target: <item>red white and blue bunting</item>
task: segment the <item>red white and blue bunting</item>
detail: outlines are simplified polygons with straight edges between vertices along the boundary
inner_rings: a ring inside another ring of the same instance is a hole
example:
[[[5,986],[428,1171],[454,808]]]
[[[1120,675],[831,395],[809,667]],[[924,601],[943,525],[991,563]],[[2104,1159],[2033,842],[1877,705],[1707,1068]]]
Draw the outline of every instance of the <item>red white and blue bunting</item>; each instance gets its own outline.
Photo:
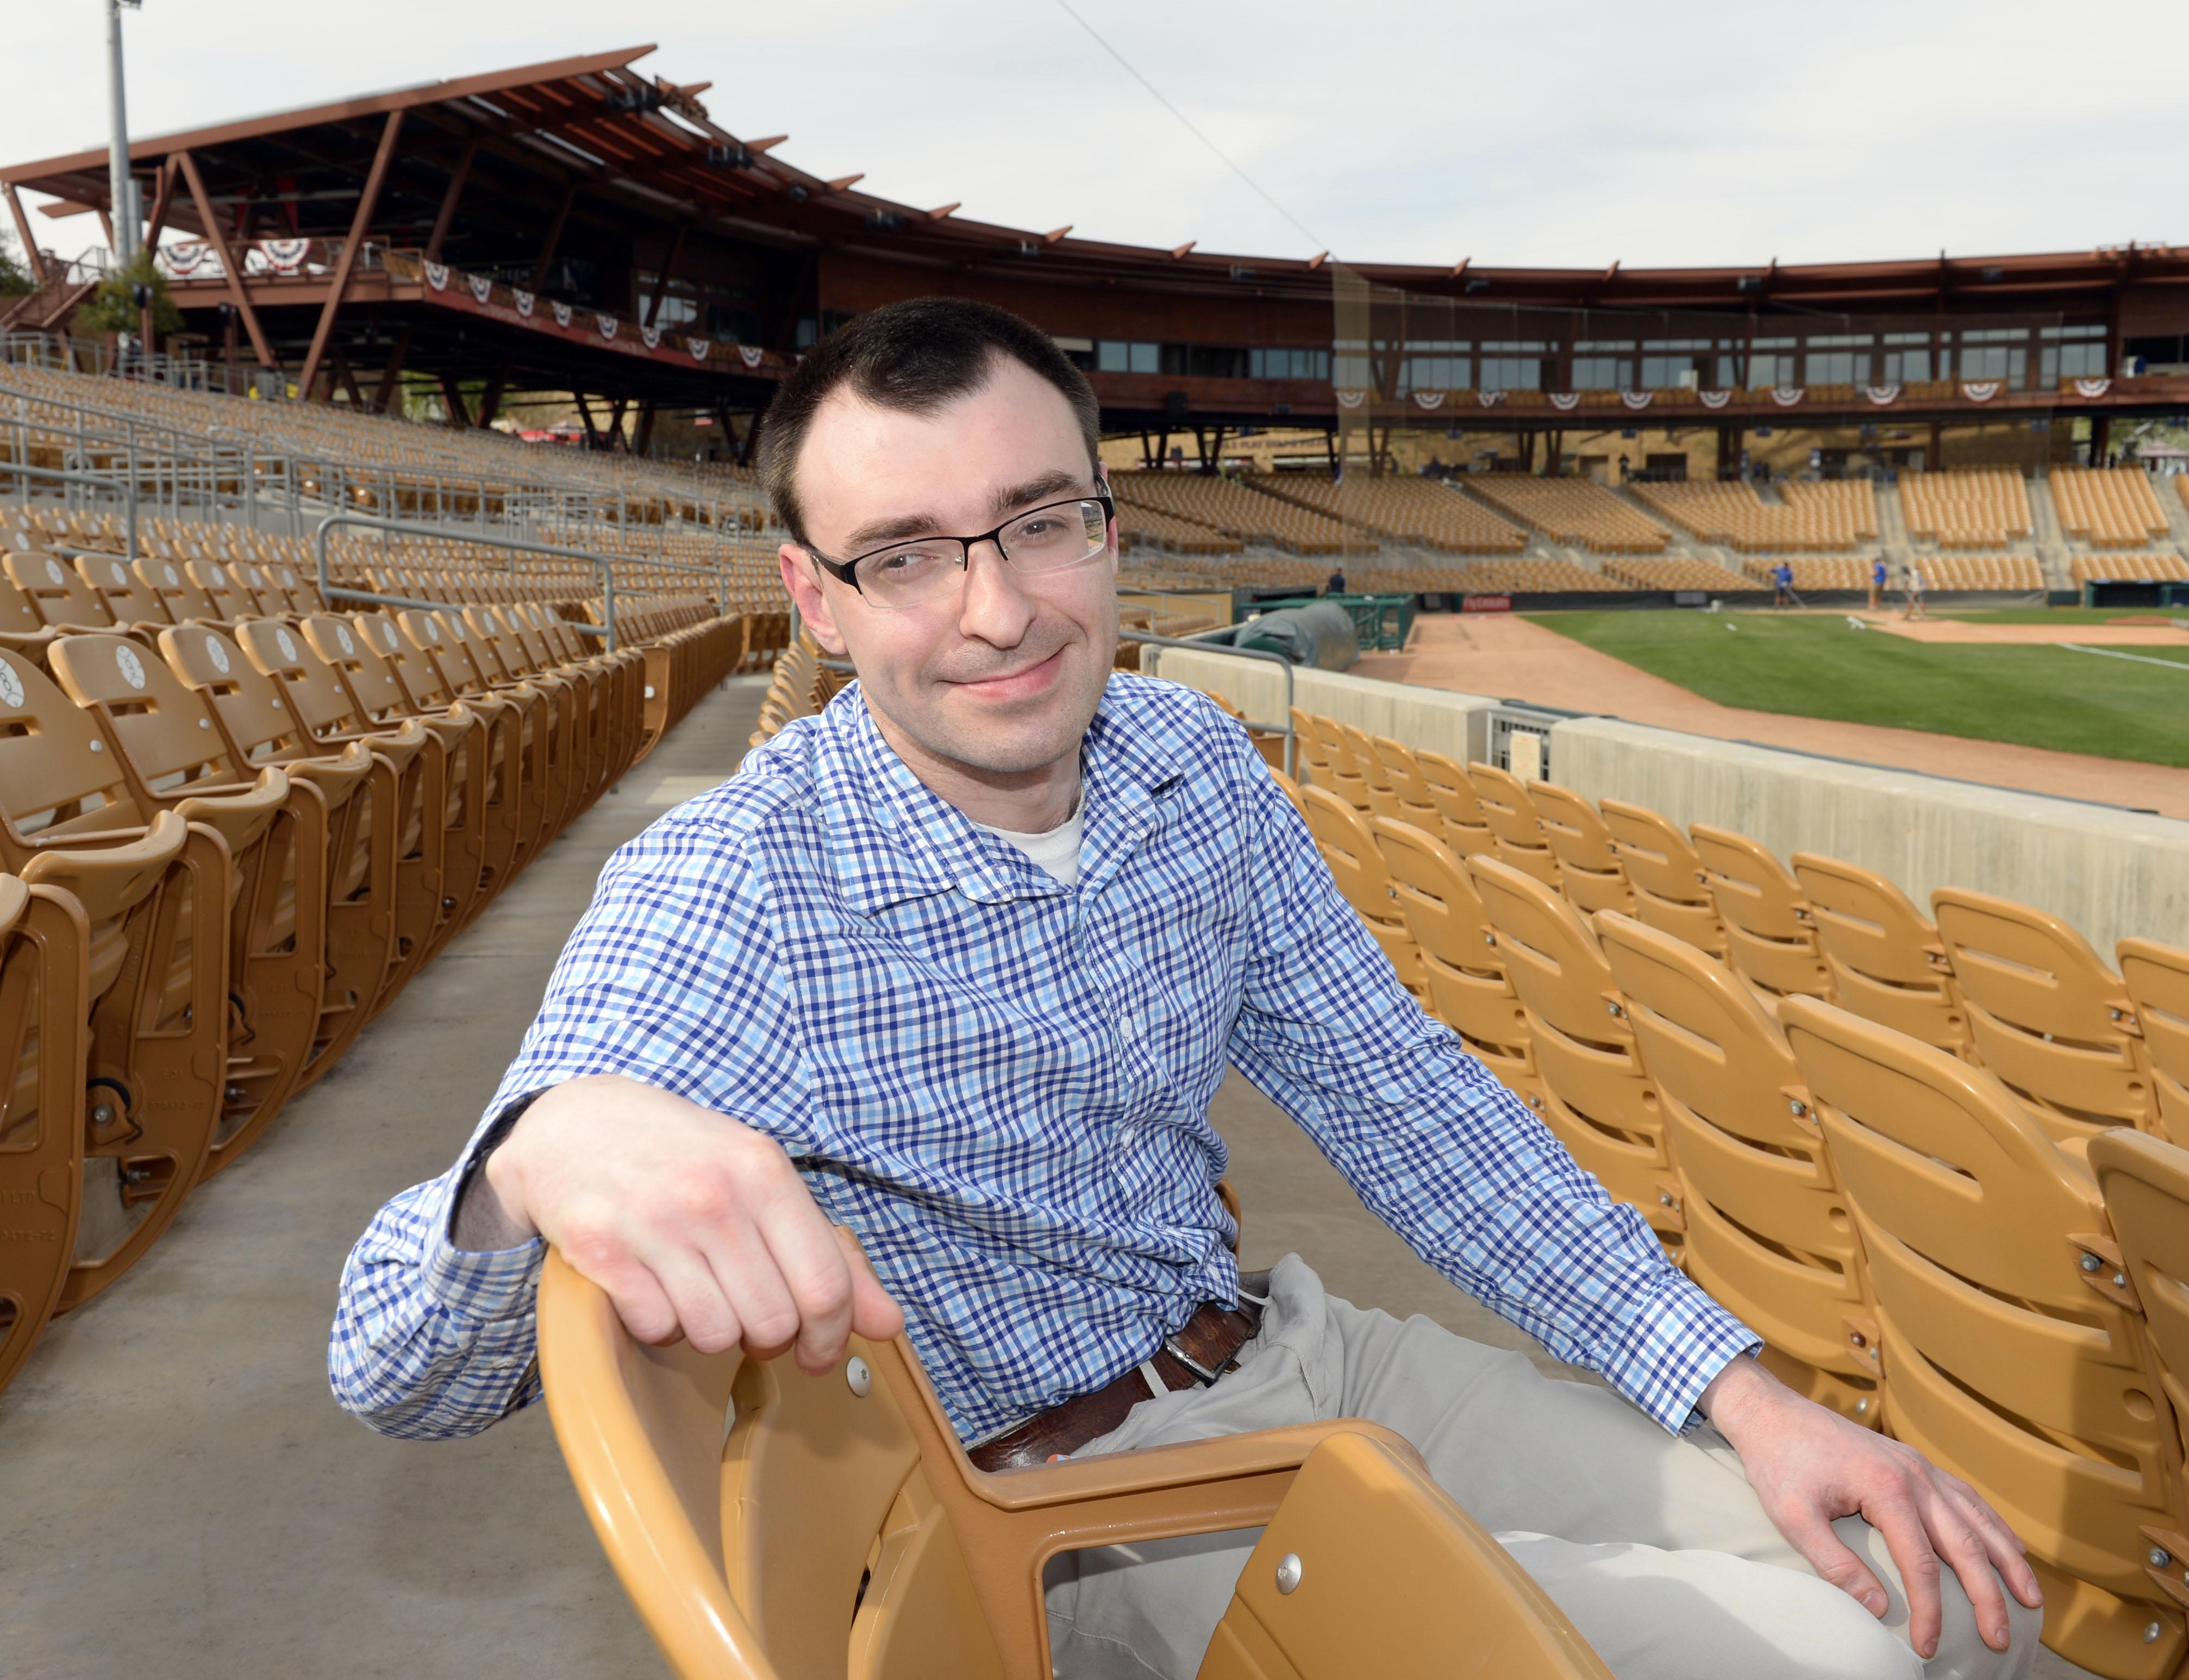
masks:
[[[1579,393],[1553,392],[1547,393],[1548,399],[1553,408],[1562,412],[1570,411],[1577,407],[1580,400]]]
[[[2074,389],[2079,395],[2086,399],[2094,399],[2106,395],[2113,382],[2109,377],[2086,378],[2079,376],[2073,380]]]
[[[642,340],[648,350],[658,348],[661,336],[660,329],[655,326],[642,325],[640,329]]]
[[[445,291],[450,283],[452,270],[446,265],[428,262],[423,264],[424,277],[429,287],[436,292]]]
[[[483,305],[489,302],[494,283],[489,277],[471,274],[467,278],[470,291],[477,302]]]
[[[1779,406],[1790,408],[1802,403],[1806,394],[1805,387],[1773,387],[1771,392],[1772,401]]]
[[[529,320],[533,315],[536,303],[535,293],[512,288],[511,293],[519,315]]]
[[[1733,394],[1729,390],[1699,390],[1697,393],[1700,401],[1704,407],[1715,410],[1725,407],[1730,400]]]
[[[740,345],[739,349],[741,359],[748,368],[758,367],[765,353],[760,347]]]
[[[568,328],[572,325],[574,311],[571,305],[551,300],[551,308],[555,321],[559,327]]]
[[[604,340],[612,341],[616,337],[620,324],[616,317],[609,314],[596,312],[595,320],[599,336]]]
[[[1644,410],[1650,406],[1655,393],[1648,390],[1639,391],[1621,390],[1619,393],[1622,403],[1628,409],[1633,410]]]
[[[1419,407],[1425,410],[1434,410],[1443,404],[1446,393],[1442,391],[1417,391],[1413,393],[1413,399]]]
[[[1504,402],[1507,394],[1503,390],[1478,391],[1476,394],[1479,404],[1485,409]]]
[[[686,343],[690,354],[695,361],[703,361],[707,359],[712,348],[710,341],[704,338],[694,337],[687,338]]]
[[[311,242],[306,238],[268,240],[260,242],[258,247],[274,272],[285,274],[297,273],[303,268]]]
[[[1881,406],[1888,405],[1898,400],[1903,393],[1903,387],[1898,383],[1881,386],[1866,386],[1863,387],[1863,393],[1866,400],[1874,405]]]
[[[201,242],[182,242],[161,247],[159,254],[163,263],[170,272],[180,277],[190,276],[211,259],[212,254],[210,245]]]
[[[1964,397],[1973,403],[1985,403],[1993,399],[2003,387],[2001,382],[1995,381],[1965,382],[1960,388]]]
[[[1338,404],[1343,408],[1349,410],[1358,409],[1363,404],[1367,394],[1365,390],[1337,389],[1334,393]]]

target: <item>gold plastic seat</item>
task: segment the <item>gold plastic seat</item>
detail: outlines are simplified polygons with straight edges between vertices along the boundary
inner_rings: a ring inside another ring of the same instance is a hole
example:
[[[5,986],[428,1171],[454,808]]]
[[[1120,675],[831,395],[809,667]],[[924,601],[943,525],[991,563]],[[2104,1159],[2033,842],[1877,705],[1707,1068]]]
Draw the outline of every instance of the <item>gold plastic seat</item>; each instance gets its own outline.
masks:
[[[2141,1324],[2117,1276],[2113,1243],[2096,1182],[1993,1073],[1815,999],[1787,998],[1779,1013],[1851,1205],[1876,1303],[1890,1432],[1976,1487],[2022,1538],[2045,1595],[2044,1643],[2069,1660],[2107,1676],[2170,1677],[2189,1648],[2179,1612],[2145,1573],[2149,1545],[2139,1530],[2165,1517],[2170,1417],[2146,1367]]]
[[[2152,1075],[2158,1130],[2177,1145],[2189,1149],[2189,951],[2144,938],[2123,939],[2116,948],[2122,977],[2131,999]]]
[[[409,657],[397,659],[412,691],[428,704],[441,699],[461,699],[505,722],[500,766],[507,798],[515,807],[516,851],[512,863],[512,873],[530,863],[551,834],[550,821],[559,809],[565,789],[550,778],[552,702],[543,691],[530,686],[498,689],[473,660],[461,635],[460,614],[403,608],[394,617],[409,646]]]
[[[1335,766],[1315,727],[1311,716],[1295,706],[1289,712],[1294,738],[1298,778],[1303,786],[1315,785],[1337,792]]]
[[[50,645],[62,633],[55,631],[38,614],[30,597],[0,571],[0,648],[16,653],[32,665],[43,668]]]
[[[1416,750],[1414,761],[1438,810],[1441,823],[1441,839],[1462,859],[1478,855],[1495,855],[1495,838],[1463,767],[1449,757],[1427,750]]]
[[[1511,983],[1483,904],[1459,859],[1433,834],[1409,823],[1378,817],[1370,824],[1405,920],[1422,957],[1428,1011],[1459,1035],[1468,1049],[1509,1089],[1535,1106],[1541,1107],[1541,1086],[1531,1052],[1527,1016]]]
[[[1470,858],[1466,867],[1496,936],[1507,975],[1525,1012],[1543,1096],[1537,1112],[1582,1168],[1595,1176],[1612,1198],[1638,1208],[1670,1252],[1682,1242],[1682,1220],[1661,1192],[1669,1168],[1661,1100],[1638,1055],[1615,977],[1595,933],[1567,899],[1543,883],[1491,857]]]
[[[1689,836],[1704,869],[1706,885],[1723,929],[1728,963],[1752,984],[1773,995],[1828,996],[1830,978],[1818,943],[1811,909],[1797,880],[1769,850],[1744,834],[1702,824],[1692,824]]]
[[[1415,1680],[1452,1674],[1455,1651],[1467,1651],[1485,1680],[1605,1680],[1608,1672],[1570,1624],[1488,1536],[1430,1484],[1411,1446],[1377,1426],[1348,1418],[987,1474],[972,1468],[904,1339],[878,1344],[854,1338],[846,1360],[817,1377],[791,1365],[633,1343],[603,1293],[551,1253],[538,1295],[541,1377],[557,1439],[594,1530],[633,1604],[678,1680],[1045,1680],[1052,1673],[1041,1577],[1050,1558],[1074,1548],[1266,1527],[1200,1672],[1204,1680],[1331,1680],[1366,1673]],[[1276,1564],[1295,1557],[1297,1592],[1277,1590]]]
[[[1331,774],[1327,788],[1358,811],[1366,812],[1372,810],[1366,770],[1359,761],[1347,737],[1334,720],[1318,715],[1309,715],[1309,725],[1321,747]]]
[[[2011,901],[1951,887],[1933,893],[1933,912],[1967,1011],[1977,1055],[2028,1105],[2057,1140],[2085,1140],[2107,1126],[2125,1124],[2149,1129],[2157,1123],[2152,1078],[2132,1002],[2122,981],[2073,928],[2055,915]]]
[[[93,716],[71,703],[48,677],[17,655],[0,650],[0,870],[72,896],[88,919],[88,1017],[82,1206],[62,1310],[90,1298],[133,1265],[166,1228],[202,1173],[222,1107],[228,1040],[226,908],[230,900],[229,849],[217,829],[165,811],[137,825],[122,825],[108,806],[126,808],[130,799],[122,767]]]
[[[2090,1140],[2090,1159],[2120,1253],[2127,1289],[2141,1309],[2150,1370],[2177,1431],[2167,1497],[2168,1519],[2141,1530],[2151,1550],[2145,1561],[2147,1576],[2177,1607],[2177,1615],[2189,1614],[2189,1151],[2125,1128],[2114,1128]]]
[[[246,763],[199,694],[134,642],[108,635],[66,636],[52,652],[55,678],[70,698],[99,720],[124,776],[124,797],[103,812],[113,824],[144,824],[165,810],[218,831],[229,851],[230,897],[219,923],[227,930],[230,1030],[222,1109],[206,1171],[218,1171],[261,1135],[299,1085],[323,1028],[320,1012],[328,899],[328,803],[322,789],[278,766]]]
[[[1340,724],[1338,727],[1352,756],[1353,765],[1360,776],[1368,800],[1367,812],[1372,816],[1402,817],[1400,795],[1389,773],[1383,757],[1366,732],[1355,726]]]
[[[1309,829],[1343,895],[1361,919],[1407,989],[1419,995],[1426,987],[1420,953],[1409,931],[1389,875],[1366,818],[1340,797],[1317,787],[1302,789],[1302,800]]]
[[[1783,1033],[1748,985],[1715,957],[1631,918],[1607,911],[1592,920],[1621,991],[1641,1057],[1662,1101],[1672,1170],[1669,1191],[1685,1226],[1684,1263],[1689,1276],[1767,1341],[1762,1362],[1796,1391],[1872,1428],[1882,1418],[1874,1321],[1846,1199],[1803,1094],[1799,1072]]]
[[[1496,857],[1557,890],[1563,886],[1559,865],[1543,834],[1542,826],[1524,783],[1512,772],[1485,763],[1469,761],[1465,771],[1493,836]]]
[[[0,568],[12,584],[25,597],[45,625],[59,633],[126,633],[101,594],[89,585],[74,566],[55,556],[37,552],[20,552],[0,556]]]
[[[1830,1000],[1852,1012],[1957,1055],[1966,1055],[1971,1043],[1967,1018],[1937,927],[1898,888],[1881,874],[1844,861],[1796,851],[1790,862],[1810,906],[1813,929],[1831,979]]]
[[[29,887],[13,874],[0,874],[0,1063],[8,1081],[0,1092],[0,1214],[8,1233],[0,1245],[0,1392],[22,1366],[59,1304],[69,1276],[83,1191],[83,1107],[88,996],[88,922],[71,896],[50,887]]]
[[[1532,779],[1524,784],[1539,820],[1544,841],[1558,860],[1561,890],[1587,916],[1602,909],[1632,914],[1635,899],[1609,830],[1592,805],[1582,795],[1560,785]]]
[[[116,625],[127,628],[144,626],[161,627],[169,621],[162,602],[122,560],[116,557],[78,555],[74,561],[75,568],[88,587],[96,593]]]
[[[1307,812],[1302,795],[1303,790],[1299,783],[1279,769],[1273,767],[1268,772],[1304,823],[1307,817]]]
[[[1722,959],[1726,955],[1726,935],[1709,892],[1702,862],[1686,834],[1661,814],[1644,807],[1608,797],[1598,800],[1598,807],[1635,896],[1635,918]]]

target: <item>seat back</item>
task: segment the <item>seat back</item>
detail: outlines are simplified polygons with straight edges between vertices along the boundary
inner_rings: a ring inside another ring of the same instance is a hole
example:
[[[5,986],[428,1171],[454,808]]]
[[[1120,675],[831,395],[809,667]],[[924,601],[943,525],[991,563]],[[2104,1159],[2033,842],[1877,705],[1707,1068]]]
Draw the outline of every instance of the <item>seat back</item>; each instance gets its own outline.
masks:
[[[1635,896],[1636,918],[1720,958],[1726,954],[1725,931],[1710,896],[1701,861],[1685,834],[1662,815],[1646,807],[1606,797],[1597,805]]]
[[[174,627],[160,632],[160,654],[178,676],[206,700],[239,762],[251,766],[286,763],[314,756],[319,749],[303,720],[285,703],[280,683],[249,660],[232,639],[218,631],[197,625]]]
[[[2134,938],[2121,941],[2116,951],[2123,981],[2131,998],[2152,1075],[2159,1129],[2178,1145],[2189,1148],[2189,950],[2146,939]]]
[[[79,576],[99,597],[115,624],[162,625],[169,622],[165,606],[159,597],[119,557],[78,555],[74,563]]]
[[[260,614],[259,604],[219,561],[192,560],[184,563],[184,574],[212,602],[216,617],[229,623]]]
[[[1397,817],[1401,815],[1398,792],[1372,738],[1361,729],[1348,723],[1337,726],[1350,753],[1354,766],[1360,775],[1368,799],[1368,810],[1374,815]]]
[[[335,666],[318,653],[302,628],[277,619],[261,619],[239,625],[235,640],[252,666],[279,682],[291,712],[314,738],[364,731],[370,727]]]
[[[1414,1462],[1365,1434],[1335,1434],[1310,1454],[1247,1562],[1199,1672],[1199,1680],[1348,1680],[1370,1674],[1380,1680],[1450,1680],[1457,1641],[1465,1642],[1464,1672],[1476,1680],[1609,1680],[1609,1671],[1563,1612],[1490,1535]]]
[[[2028,905],[1961,889],[1943,888],[1932,894],[1933,914],[1966,1004],[1976,1051],[1982,1061],[2029,1104],[2049,1131],[2059,1139],[2085,1138],[2110,1124],[2151,1128],[2157,1115],[2148,1063],[2127,987],[2074,930],[2060,919]]]
[[[358,615],[360,621],[369,617],[381,620],[376,633],[382,637],[379,646],[395,667],[403,684],[420,706],[444,706],[462,697],[455,676],[439,657],[444,642],[433,614],[408,609],[399,614]],[[390,646],[387,635],[391,628],[397,632]]]
[[[132,568],[140,583],[158,599],[168,619],[177,625],[194,620],[216,620],[223,616],[212,597],[185,570],[184,563],[172,559],[147,557],[133,562]]]
[[[1476,855],[1495,855],[1495,838],[1462,766],[1445,755],[1417,749],[1413,758],[1439,811],[1444,842],[1462,859]]]
[[[1677,1242],[1680,1224],[1660,1185],[1667,1169],[1660,1099],[1640,1062],[1614,976],[1596,935],[1569,901],[1541,881],[1494,858],[1477,856],[1465,866],[1496,933],[1507,976],[1526,1012],[1536,1067],[1544,1087],[1541,1112],[1551,1129],[1613,1198],[1638,1207],[1669,1246]]]
[[[1727,960],[1754,984],[1779,995],[1827,996],[1830,979],[1813,927],[1810,908],[1796,880],[1771,851],[1747,835],[1705,824],[1692,824],[1689,835],[1703,868],[1710,896],[1724,930]]]
[[[29,552],[7,554],[0,562],[10,581],[28,597],[44,624],[58,628],[91,630],[110,628],[116,622],[105,601],[68,563],[53,554]]]
[[[2139,1323],[2102,1251],[2111,1248],[2096,1180],[2050,1140],[2028,1110],[1991,1072],[1816,999],[1787,998],[1779,1013],[1852,1208],[1875,1298],[1893,1434],[1977,1487],[2025,1542],[2045,1593],[2045,1643],[2071,1660],[2103,1673],[2169,1673],[2184,1651],[2181,1621],[2144,1574],[2148,1546],[2138,1530],[2162,1516],[2169,1417],[2150,1390]],[[2147,1645],[2144,1632],[2162,1607],[2161,1633]]]
[[[1470,761],[1465,770],[1485,819],[1493,834],[1496,857],[1555,888],[1562,885],[1558,865],[1543,835],[1541,825],[1524,783],[1512,772],[1485,763]]]
[[[1324,789],[1309,787],[1300,791],[1309,829],[1340,891],[1373,936],[1408,988],[1417,992],[1424,986],[1419,952],[1407,927],[1388,871],[1366,818],[1346,800]]]
[[[1592,919],[1621,994],[1643,1061],[1662,1100],[1689,1275],[1767,1340],[1766,1364],[1798,1391],[1873,1428],[1881,1421],[1874,1336],[1850,1342],[1869,1312],[1850,1218],[1784,1034],[1749,987],[1724,964],[1677,938],[1614,912]]]
[[[1524,784],[1538,817],[1544,841],[1558,862],[1561,888],[1586,915],[1603,909],[1632,913],[1634,897],[1608,828],[1587,798],[1570,789],[1540,780],[1530,780]]]
[[[284,615],[291,609],[286,594],[253,560],[239,558],[230,561],[226,568],[233,585],[260,615]]]
[[[1397,818],[1434,833],[1440,825],[1440,809],[1410,747],[1386,736],[1371,738],[1371,745],[1398,804]]]
[[[419,709],[402,682],[387,648],[377,644],[383,633],[388,642],[400,642],[399,634],[392,619],[378,617],[348,619],[332,614],[313,614],[302,625],[307,643],[339,673],[362,715],[376,722],[412,714]]]
[[[1358,810],[1366,811],[1371,809],[1365,771],[1357,760],[1350,743],[1337,721],[1326,716],[1310,714],[1308,717],[1309,728],[1319,745],[1330,776],[1326,786]]]
[[[2189,1151],[2125,1128],[2114,1128],[2090,1140],[2090,1158],[2123,1259],[2129,1284],[2143,1309],[2145,1334],[2158,1381],[2180,1436],[2173,1459],[2175,1474],[2170,1494],[2172,1533],[2145,1536],[2168,1559],[2147,1558],[2146,1566],[2169,1592],[2189,1568]]]
[[[1831,979],[1831,1000],[1844,1009],[1955,1054],[1963,1054],[1971,1044],[1967,1020],[1937,926],[1896,885],[1875,871],[1814,853],[1796,852],[1790,862],[1810,908],[1813,930]]]
[[[31,599],[9,579],[0,574],[0,646],[11,646],[27,653],[36,651],[42,656],[43,645],[52,640],[54,634],[38,614]]]
[[[121,749],[121,768],[131,777],[134,821],[145,821],[158,801],[149,792],[167,799],[202,788],[232,791],[254,775],[231,760],[227,743],[202,698],[185,685],[156,655],[132,639],[116,636],[86,635],[65,637],[52,651],[54,676],[74,702],[99,714]]]

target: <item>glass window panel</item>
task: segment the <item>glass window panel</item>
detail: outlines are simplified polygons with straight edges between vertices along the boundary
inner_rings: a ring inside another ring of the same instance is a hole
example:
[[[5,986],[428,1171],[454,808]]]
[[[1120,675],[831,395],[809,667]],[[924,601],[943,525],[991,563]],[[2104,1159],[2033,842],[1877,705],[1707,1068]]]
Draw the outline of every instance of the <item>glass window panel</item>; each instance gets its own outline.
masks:
[[[1128,345],[1128,371],[1134,373],[1154,374],[1160,371],[1160,347],[1154,343],[1136,342]]]

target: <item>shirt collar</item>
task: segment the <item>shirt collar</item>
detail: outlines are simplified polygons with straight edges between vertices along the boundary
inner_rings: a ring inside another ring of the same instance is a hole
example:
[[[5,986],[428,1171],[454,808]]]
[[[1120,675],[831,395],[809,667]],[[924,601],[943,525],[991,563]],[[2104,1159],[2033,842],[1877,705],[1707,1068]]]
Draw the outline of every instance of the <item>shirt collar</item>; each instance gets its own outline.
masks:
[[[964,814],[924,785],[880,734],[856,681],[832,699],[823,716],[815,789],[824,844],[846,901],[862,914],[874,915],[893,905],[953,891],[976,902],[993,903],[1072,893],[1007,843],[980,830]],[[1130,688],[1113,678],[1082,744],[1083,863],[1078,893],[1097,891],[1159,823],[1161,800],[1181,781],[1182,746],[1134,706]]]

